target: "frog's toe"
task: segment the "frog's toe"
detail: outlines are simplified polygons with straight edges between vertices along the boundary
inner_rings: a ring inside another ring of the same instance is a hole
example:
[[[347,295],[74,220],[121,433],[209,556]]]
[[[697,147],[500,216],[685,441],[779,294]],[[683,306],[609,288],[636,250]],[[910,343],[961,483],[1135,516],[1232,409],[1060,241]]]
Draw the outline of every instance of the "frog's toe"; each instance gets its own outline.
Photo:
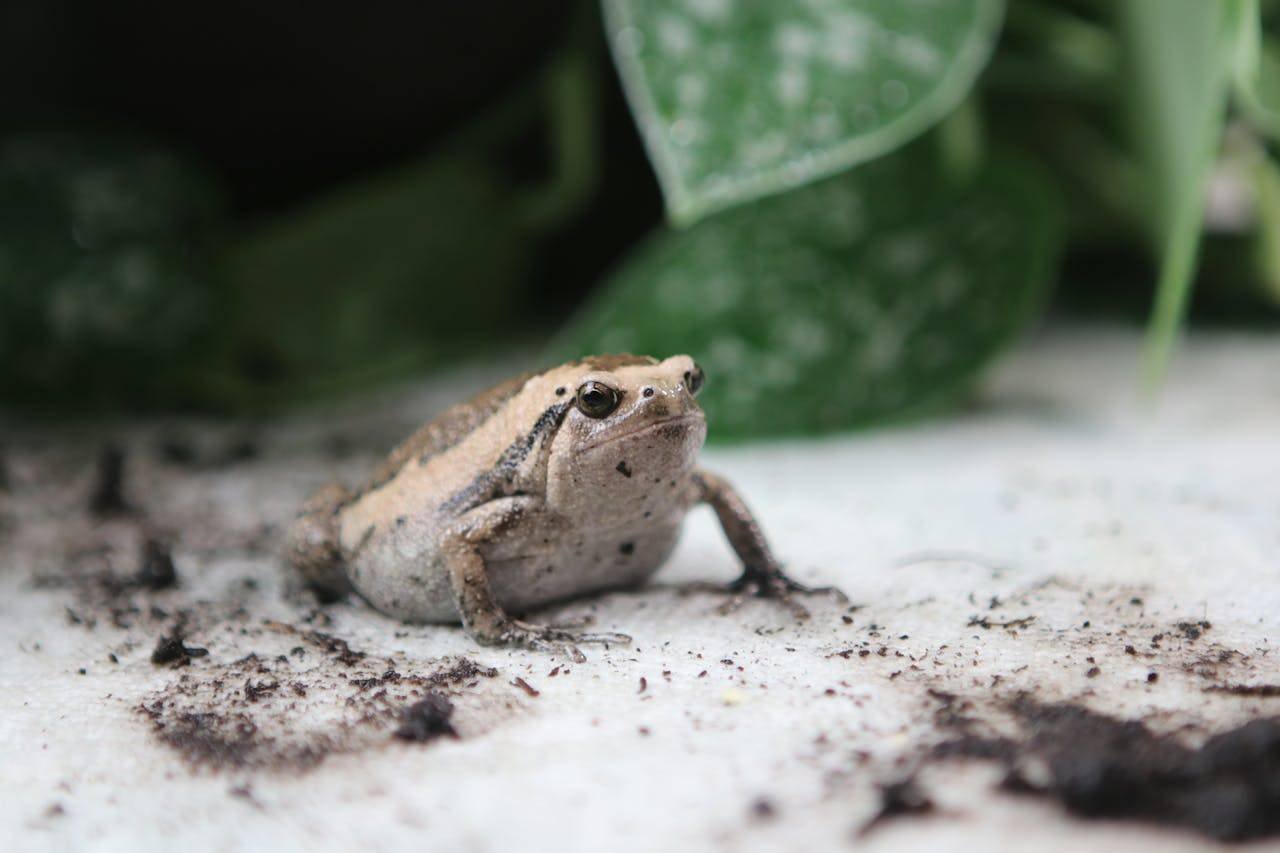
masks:
[[[573,644],[628,645],[633,641],[629,635],[613,632],[583,632],[570,627],[532,624],[516,621],[514,624],[531,635],[546,642]]]
[[[629,645],[633,639],[625,634],[610,632],[583,632],[555,626],[541,625],[512,619],[497,634],[481,641],[494,645],[507,645],[551,653],[566,653],[577,663],[587,660],[577,648],[577,644],[620,645]]]
[[[836,587],[809,587],[793,580],[777,567],[761,572],[747,571],[724,588],[730,595],[717,611],[723,615],[734,612],[740,607],[748,596],[763,598],[775,601],[787,608],[795,619],[803,621],[811,617],[809,609],[797,599],[801,596],[828,596],[842,603],[848,603],[848,597]]]
[[[604,645],[629,645],[634,641],[630,635],[614,632],[589,632],[573,634],[573,641],[578,643]]]
[[[768,586],[777,585],[783,588],[787,595],[824,596],[832,598],[842,604],[848,604],[849,600],[846,594],[838,588],[833,586],[808,586],[795,581],[785,575],[779,573],[776,578],[772,578]],[[764,592],[758,593],[766,597],[771,597],[771,593]]]

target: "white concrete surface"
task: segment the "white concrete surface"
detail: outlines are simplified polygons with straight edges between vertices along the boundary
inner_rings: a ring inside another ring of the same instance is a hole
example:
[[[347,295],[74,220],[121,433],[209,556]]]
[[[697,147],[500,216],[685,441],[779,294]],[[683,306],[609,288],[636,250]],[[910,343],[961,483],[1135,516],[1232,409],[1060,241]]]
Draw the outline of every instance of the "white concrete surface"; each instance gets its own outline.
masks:
[[[986,384],[978,405],[945,421],[816,441],[710,449],[706,461],[739,484],[800,579],[840,585],[860,608],[851,613],[815,600],[813,621],[799,626],[766,602],[720,617],[713,595],[680,593],[679,581],[731,578],[735,566],[708,513],[698,515],[657,587],[560,607],[557,620],[592,615],[598,628],[633,634],[634,648],[587,649],[584,665],[531,652],[478,649],[457,629],[402,627],[356,604],[331,605],[320,615],[287,587],[270,544],[303,492],[334,475],[356,481],[382,447],[454,390],[379,397],[331,417],[262,430],[260,457],[231,467],[189,470],[162,463],[152,450],[160,427],[121,425],[113,434],[131,448],[128,490],[154,527],[177,536],[178,590],[114,593],[86,577],[133,571],[139,534],[137,521],[92,522],[83,511],[93,454],[87,434],[8,428],[8,494],[0,498],[0,850],[742,850],[811,849],[933,850],[1200,849],[1214,845],[1184,831],[1073,819],[1052,803],[994,791],[997,770],[980,764],[928,766],[920,776],[939,811],[854,835],[877,808],[877,785],[906,775],[938,739],[931,688],[966,696],[999,728],[998,700],[1023,689],[1198,737],[1256,715],[1280,713],[1280,700],[1205,693],[1209,684],[1280,681],[1272,635],[1280,608],[1280,337],[1197,334],[1180,354],[1159,408],[1144,406],[1135,381],[1138,339],[1131,333],[1098,329],[1052,333],[1007,359]],[[352,678],[431,673],[452,663],[461,655],[500,672],[449,686],[461,739],[411,745],[390,738],[394,712],[413,699],[409,685],[360,689]],[[214,769],[163,742],[142,703],[171,728],[185,711],[253,723],[245,766]],[[210,651],[180,670],[152,666],[150,650],[186,607],[188,643]],[[299,633],[318,627],[366,655],[348,667]],[[1196,641],[1174,633],[1151,643],[1181,620],[1212,623]],[[184,429],[215,449],[231,432],[188,423]],[[339,459],[324,452],[335,433],[354,438],[355,451]],[[282,685],[256,702],[245,701],[245,681]],[[973,626],[972,616],[996,622],[1035,617],[1021,629]],[[109,610],[124,603],[143,610],[114,627]],[[762,797],[774,807],[771,818],[755,814]]]

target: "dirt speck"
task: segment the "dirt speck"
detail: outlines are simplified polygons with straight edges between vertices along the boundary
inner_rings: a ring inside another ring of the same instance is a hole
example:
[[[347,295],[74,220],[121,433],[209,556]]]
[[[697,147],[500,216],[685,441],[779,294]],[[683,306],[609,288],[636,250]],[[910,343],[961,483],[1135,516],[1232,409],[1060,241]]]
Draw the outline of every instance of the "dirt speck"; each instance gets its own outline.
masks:
[[[1177,623],[1176,627],[1188,641],[1195,641],[1201,636],[1203,632],[1209,630],[1212,626],[1210,622],[1203,620],[1194,622],[1186,621]]]
[[[186,646],[182,635],[178,630],[171,634],[160,637],[150,659],[153,665],[178,667],[189,665],[192,659],[209,655],[206,648]]]
[[[778,809],[775,803],[769,798],[764,796],[759,796],[751,803],[750,810],[750,814],[756,819],[760,821],[768,821],[778,817]]]
[[[132,508],[126,499],[124,493],[125,463],[126,459],[124,452],[116,446],[108,446],[101,451],[98,457],[96,475],[92,492],[90,496],[89,507],[91,514],[100,518],[130,513]]]
[[[137,586],[152,590],[169,589],[177,584],[177,576],[171,552],[166,544],[154,538],[148,538],[144,544],[141,565],[133,580]]]
[[[394,733],[394,738],[415,742],[427,742],[441,737],[458,738],[458,734],[451,723],[454,707],[452,702],[446,696],[434,691],[428,691],[422,699],[406,708],[401,716],[399,726]]]
[[[865,835],[893,819],[905,816],[919,816],[932,813],[935,809],[934,803],[921,789],[913,777],[880,786],[880,806],[875,815],[860,828],[858,835]]]

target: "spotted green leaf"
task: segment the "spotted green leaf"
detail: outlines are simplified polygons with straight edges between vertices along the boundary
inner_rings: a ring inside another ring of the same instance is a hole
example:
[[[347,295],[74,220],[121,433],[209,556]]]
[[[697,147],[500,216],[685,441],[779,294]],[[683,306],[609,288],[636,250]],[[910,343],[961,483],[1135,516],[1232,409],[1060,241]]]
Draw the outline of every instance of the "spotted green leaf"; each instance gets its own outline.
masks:
[[[556,357],[623,351],[662,355],[688,351],[705,367],[708,379],[703,398],[715,437],[746,437],[820,432],[904,417],[941,406],[966,388],[982,366],[1028,323],[1042,299],[1058,231],[1054,208],[1032,176],[1008,164],[988,167],[963,187],[947,183],[915,146],[843,175],[720,213],[684,231],[663,230],[637,253],[563,334]]]
[[[608,37],[631,105],[666,196],[669,215],[676,223],[688,223],[711,211],[811,182],[896,148],[940,119],[965,96],[988,57],[1002,18],[1005,0],[810,0],[804,3],[761,0],[603,0]]]

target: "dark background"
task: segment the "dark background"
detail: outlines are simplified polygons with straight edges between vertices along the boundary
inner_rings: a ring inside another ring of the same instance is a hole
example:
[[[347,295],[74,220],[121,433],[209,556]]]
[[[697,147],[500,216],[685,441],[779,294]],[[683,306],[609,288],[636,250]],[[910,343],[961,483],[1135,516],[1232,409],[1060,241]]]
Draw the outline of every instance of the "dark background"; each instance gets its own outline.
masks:
[[[251,217],[302,202],[317,191],[427,153],[443,138],[530,77],[564,43],[576,8],[562,0],[521,0],[464,4],[379,0],[352,6],[309,4],[304,10],[271,3],[166,4],[134,0],[100,3],[65,0],[8,0],[0,6],[0,133],[39,127],[111,128],[144,133],[209,165],[223,182],[234,217]],[[604,169],[598,195],[574,225],[546,248],[545,268],[532,284],[551,300],[547,313],[567,306],[642,233],[661,220],[661,200],[597,27],[593,29],[600,42],[594,56],[600,86]],[[509,165],[517,180],[545,168],[544,129],[532,126],[511,141]]]

